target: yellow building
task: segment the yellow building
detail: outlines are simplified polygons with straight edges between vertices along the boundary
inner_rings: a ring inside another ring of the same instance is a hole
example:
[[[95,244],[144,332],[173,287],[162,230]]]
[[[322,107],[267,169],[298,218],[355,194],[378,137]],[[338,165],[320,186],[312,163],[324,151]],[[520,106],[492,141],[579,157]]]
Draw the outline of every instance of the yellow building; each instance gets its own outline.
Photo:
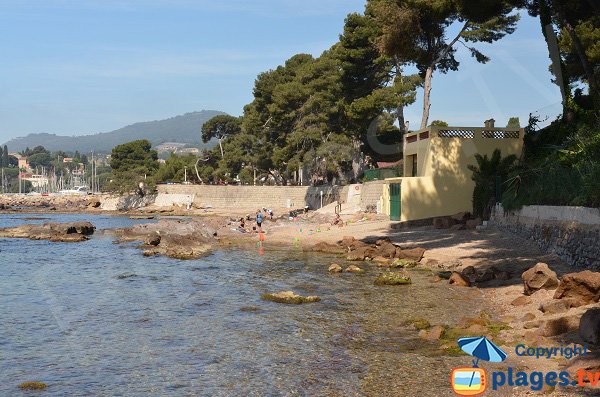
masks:
[[[474,156],[478,153],[490,157],[495,149],[499,149],[503,157],[512,154],[520,156],[522,152],[524,129],[494,128],[492,119],[484,127],[446,127],[430,126],[429,128],[406,134],[404,145],[404,177],[387,179],[380,204],[383,213],[390,215],[392,220],[409,221],[450,215],[465,211],[472,212],[472,198],[474,183],[471,179],[472,172],[466,166],[477,164]]]

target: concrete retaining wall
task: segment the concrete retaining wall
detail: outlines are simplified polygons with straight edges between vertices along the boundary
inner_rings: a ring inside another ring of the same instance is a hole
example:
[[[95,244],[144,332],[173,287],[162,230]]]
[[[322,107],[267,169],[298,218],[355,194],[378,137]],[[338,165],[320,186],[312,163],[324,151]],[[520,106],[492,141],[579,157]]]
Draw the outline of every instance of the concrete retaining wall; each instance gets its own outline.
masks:
[[[337,186],[321,186],[317,187],[307,186],[228,186],[206,185],[158,185],[159,198],[168,203],[170,195],[187,196],[193,197],[193,205],[197,207],[230,208],[260,208],[264,207],[277,208],[301,208],[307,205],[312,209],[320,209],[321,199],[321,192],[323,192],[323,205],[331,204],[341,198],[343,187]]]
[[[369,212],[376,212],[377,206],[381,199],[383,194],[383,188],[386,182],[382,180],[383,181],[373,181],[365,183],[362,185],[360,201],[360,207],[362,211]]]
[[[526,206],[519,211],[507,213],[498,205],[492,217],[492,222],[502,229],[506,230],[528,239],[535,241],[544,251],[554,253],[567,263],[572,265],[574,269],[583,269],[600,270],[600,209],[579,207],[537,206]]]

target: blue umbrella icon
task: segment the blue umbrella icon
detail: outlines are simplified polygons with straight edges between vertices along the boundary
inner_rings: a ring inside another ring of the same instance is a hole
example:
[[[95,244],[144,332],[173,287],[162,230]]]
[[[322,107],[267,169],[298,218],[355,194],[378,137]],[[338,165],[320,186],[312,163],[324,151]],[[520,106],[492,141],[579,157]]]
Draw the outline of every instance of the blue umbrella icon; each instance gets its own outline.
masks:
[[[477,365],[480,359],[485,361],[494,362],[502,362],[507,358],[507,354],[485,337],[468,337],[464,338],[459,338],[458,343],[459,347],[468,354],[478,359],[474,363],[474,367],[477,368]]]
[[[494,362],[502,362],[507,358],[507,354],[485,337],[467,337],[465,338],[459,338],[458,343],[459,347],[468,354],[476,358],[473,362],[474,369],[478,367],[478,363],[480,359],[485,361]],[[474,371],[469,384],[471,387],[475,373]]]

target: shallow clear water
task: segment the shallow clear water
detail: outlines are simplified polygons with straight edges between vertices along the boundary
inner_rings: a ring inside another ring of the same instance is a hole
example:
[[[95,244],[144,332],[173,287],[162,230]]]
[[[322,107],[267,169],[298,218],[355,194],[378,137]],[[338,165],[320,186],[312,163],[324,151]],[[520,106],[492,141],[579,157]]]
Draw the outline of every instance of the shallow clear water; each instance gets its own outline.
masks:
[[[451,289],[446,283],[432,283],[429,273],[412,271],[413,286],[377,287],[372,284],[376,269],[367,265],[366,275],[328,275],[327,267],[335,258],[292,252],[270,251],[267,244],[264,257],[247,251],[219,252],[200,260],[182,261],[159,257],[145,258],[134,244],[114,245],[111,236],[100,233],[84,243],[57,243],[16,239],[0,239],[0,396],[36,395],[18,390],[17,385],[24,381],[45,381],[49,386],[43,396],[369,396],[451,396],[448,379],[451,367],[470,364],[468,357],[441,357],[436,346],[426,344],[400,325],[408,318],[425,317],[433,323],[451,324],[475,310],[480,303],[477,292],[466,289]],[[259,300],[262,293],[291,289],[300,294],[322,296],[322,302],[297,306],[283,305]],[[55,221],[90,220],[100,229],[128,226],[141,221],[118,217],[79,215],[39,215]],[[47,220],[24,220],[34,215],[0,215],[0,228]]]

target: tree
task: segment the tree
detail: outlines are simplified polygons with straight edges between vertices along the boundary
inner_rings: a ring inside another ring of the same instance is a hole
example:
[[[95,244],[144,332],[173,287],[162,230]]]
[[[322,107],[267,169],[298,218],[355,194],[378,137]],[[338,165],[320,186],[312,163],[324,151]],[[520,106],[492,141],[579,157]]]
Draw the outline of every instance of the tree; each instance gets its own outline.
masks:
[[[28,162],[31,168],[44,167],[50,167],[53,158],[48,151],[43,152],[38,151],[28,157]]]
[[[437,126],[444,127],[448,127],[448,123],[444,121],[440,120],[435,120],[431,122],[430,126]]]
[[[508,128],[512,128],[517,129],[521,127],[519,117],[510,117],[510,119],[509,119],[506,127]]]
[[[516,23],[519,19],[518,14],[510,14],[513,8],[506,5],[494,8],[498,14],[491,13],[490,7],[486,7],[479,13],[474,13],[468,16],[460,12],[467,8],[471,13],[474,9],[454,0],[399,0],[391,2],[386,0],[369,0],[367,4],[383,28],[378,44],[383,53],[396,58],[402,63],[415,65],[424,81],[423,113],[421,123],[421,129],[427,126],[429,115],[433,73],[437,71],[445,73],[458,70],[459,63],[454,56],[457,44],[462,44],[478,62],[485,63],[490,59],[469,43],[484,42],[491,43],[500,39],[506,35],[514,32]],[[450,41],[446,39],[449,27],[455,24],[459,25],[459,31]]]
[[[489,219],[491,211],[499,192],[496,191],[499,183],[505,182],[507,177],[513,168],[517,158],[514,154],[502,158],[500,149],[495,149],[490,158],[486,155],[475,154],[477,165],[468,165],[468,169],[473,172],[472,179],[475,183],[473,195],[473,214],[483,219]]]
[[[111,156],[110,165],[113,171],[113,179],[112,188],[122,191],[130,191],[136,189],[139,183],[143,181],[152,182],[152,177],[159,167],[157,151],[151,150],[151,143],[146,140],[138,140],[119,145],[113,148]]]
[[[240,118],[227,115],[219,115],[212,118],[203,124],[202,129],[201,128],[203,142],[207,143],[210,139],[217,138],[221,152],[221,157],[225,156],[224,155],[222,141],[228,137],[235,135],[241,132],[241,122]]]

